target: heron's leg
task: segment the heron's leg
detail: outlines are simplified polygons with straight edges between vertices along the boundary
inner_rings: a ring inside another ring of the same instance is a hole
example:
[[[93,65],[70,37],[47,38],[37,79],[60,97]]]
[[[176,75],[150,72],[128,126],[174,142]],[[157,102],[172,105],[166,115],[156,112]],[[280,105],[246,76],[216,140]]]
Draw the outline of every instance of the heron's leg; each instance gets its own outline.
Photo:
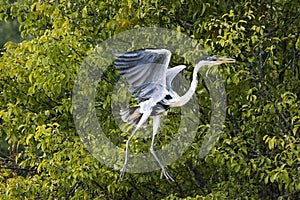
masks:
[[[174,181],[172,177],[168,174],[167,170],[165,169],[163,165],[160,161],[158,157],[155,152],[154,147],[154,143],[155,137],[157,133],[160,123],[160,116],[153,116],[153,134],[151,144],[150,151],[152,155],[153,155],[155,159],[158,163],[162,170],[161,179],[163,174],[164,175],[168,181],[170,181],[168,180]]]
[[[143,114],[139,122],[134,130],[131,134],[129,138],[126,143],[125,158],[123,166],[121,170],[121,178],[123,178],[126,171],[128,160],[128,150],[130,141],[134,135],[135,135],[138,130],[146,121],[149,117],[151,113],[151,111],[148,112]]]

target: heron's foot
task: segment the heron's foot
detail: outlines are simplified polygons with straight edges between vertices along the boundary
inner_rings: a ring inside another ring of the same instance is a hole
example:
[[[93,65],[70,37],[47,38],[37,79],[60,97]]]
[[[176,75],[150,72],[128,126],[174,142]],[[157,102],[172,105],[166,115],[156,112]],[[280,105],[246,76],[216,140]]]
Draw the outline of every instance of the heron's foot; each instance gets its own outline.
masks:
[[[167,171],[168,170],[162,169],[162,170],[160,178],[161,180],[163,177],[164,176],[169,182],[172,181],[174,182],[174,180],[169,174]]]
[[[126,172],[127,165],[125,162],[121,170],[120,171],[120,175],[121,179],[123,179]]]

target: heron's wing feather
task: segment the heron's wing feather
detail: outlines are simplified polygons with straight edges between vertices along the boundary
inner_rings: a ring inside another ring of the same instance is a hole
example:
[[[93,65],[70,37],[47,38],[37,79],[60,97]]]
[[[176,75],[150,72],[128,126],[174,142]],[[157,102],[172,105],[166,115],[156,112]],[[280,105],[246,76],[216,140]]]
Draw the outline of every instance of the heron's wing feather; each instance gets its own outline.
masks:
[[[130,90],[135,93],[134,95],[137,100],[153,98],[160,98],[161,95],[165,95],[166,87],[166,79],[167,69],[170,59],[171,55],[170,51],[163,49],[147,49],[133,52],[129,52],[122,54],[115,54],[116,59],[114,63],[115,66],[120,75],[127,79],[127,80],[131,85]]]
[[[160,84],[152,83],[146,83],[148,84],[144,84],[138,87],[131,87],[130,90],[134,93],[133,95],[138,102],[139,102],[144,99],[147,99],[154,98],[158,100],[159,100],[164,97],[165,97],[166,93],[166,90],[164,86]]]
[[[179,72],[180,72],[187,66],[181,65],[175,67],[168,69],[167,68],[166,81],[166,87],[169,91],[170,89],[171,91],[172,87],[171,85],[173,80]]]

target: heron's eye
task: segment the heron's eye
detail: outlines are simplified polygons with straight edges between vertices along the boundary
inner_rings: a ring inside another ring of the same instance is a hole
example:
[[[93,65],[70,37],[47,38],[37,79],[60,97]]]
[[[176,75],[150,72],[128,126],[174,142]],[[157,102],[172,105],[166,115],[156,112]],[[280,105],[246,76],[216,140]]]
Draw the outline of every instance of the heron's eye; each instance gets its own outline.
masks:
[[[217,58],[215,57],[209,57],[208,60],[211,61],[217,61]]]

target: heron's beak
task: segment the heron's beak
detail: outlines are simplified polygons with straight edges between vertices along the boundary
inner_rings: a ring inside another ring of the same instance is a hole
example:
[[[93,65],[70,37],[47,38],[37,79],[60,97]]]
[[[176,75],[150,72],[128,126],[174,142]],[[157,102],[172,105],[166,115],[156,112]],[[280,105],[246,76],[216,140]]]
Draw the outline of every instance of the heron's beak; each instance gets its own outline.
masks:
[[[218,60],[216,61],[218,64],[229,63],[233,63],[237,60],[229,58],[228,58],[218,58]]]

